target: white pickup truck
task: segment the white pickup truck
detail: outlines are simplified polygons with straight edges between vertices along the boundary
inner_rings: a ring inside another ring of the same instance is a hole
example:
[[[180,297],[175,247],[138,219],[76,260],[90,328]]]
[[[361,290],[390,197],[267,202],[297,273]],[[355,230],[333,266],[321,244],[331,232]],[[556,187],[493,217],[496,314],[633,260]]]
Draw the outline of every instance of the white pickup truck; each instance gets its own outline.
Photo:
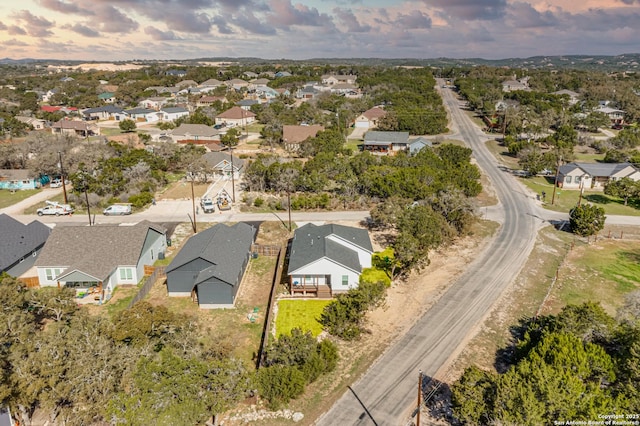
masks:
[[[51,202],[47,201],[48,206],[41,208],[37,209],[37,216],[50,215],[54,215],[58,216],[63,215],[69,215],[73,213],[74,209],[70,205],[66,204],[60,204],[55,202]]]
[[[204,196],[201,200],[200,204],[201,204],[202,211],[205,213],[211,213],[215,212],[215,205],[212,200],[211,198]]]

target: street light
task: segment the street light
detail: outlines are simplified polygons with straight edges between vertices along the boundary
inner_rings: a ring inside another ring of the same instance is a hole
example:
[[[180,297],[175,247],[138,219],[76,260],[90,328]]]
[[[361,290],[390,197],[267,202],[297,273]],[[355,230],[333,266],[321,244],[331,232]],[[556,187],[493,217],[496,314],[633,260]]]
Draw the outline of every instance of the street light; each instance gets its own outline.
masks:
[[[58,151],[59,157],[59,165],[60,167],[62,184],[64,196],[64,204],[68,204],[67,192],[66,191],[65,177],[62,160],[62,155],[61,151]]]

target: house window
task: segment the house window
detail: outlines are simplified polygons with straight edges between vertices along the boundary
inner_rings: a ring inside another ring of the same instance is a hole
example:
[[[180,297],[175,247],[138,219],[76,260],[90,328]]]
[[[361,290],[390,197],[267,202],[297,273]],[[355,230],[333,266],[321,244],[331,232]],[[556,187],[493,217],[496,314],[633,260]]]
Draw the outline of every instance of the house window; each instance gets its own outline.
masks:
[[[349,282],[349,276],[347,275],[342,275],[342,286],[348,286]]]
[[[132,268],[120,268],[120,279],[123,280],[132,280],[133,278],[133,273]]]
[[[570,176],[566,176],[565,178],[565,182],[568,183],[568,184],[572,182],[572,177]]]
[[[48,268],[46,269],[45,270],[46,278],[48,281],[52,281],[56,278],[57,274],[56,272],[59,270],[50,269]]]
[[[309,276],[305,276],[304,279],[304,284],[313,284],[313,277]]]
[[[581,179],[581,177],[580,176],[576,176],[575,179],[575,183],[577,183],[575,184],[580,183]]]

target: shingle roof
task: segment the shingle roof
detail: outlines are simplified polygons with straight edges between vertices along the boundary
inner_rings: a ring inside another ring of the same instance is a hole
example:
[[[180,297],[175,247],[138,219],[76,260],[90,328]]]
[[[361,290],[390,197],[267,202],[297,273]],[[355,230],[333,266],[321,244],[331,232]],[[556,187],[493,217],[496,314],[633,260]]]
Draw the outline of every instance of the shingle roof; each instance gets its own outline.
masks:
[[[95,125],[89,124],[83,121],[75,120],[66,120],[62,119],[52,125],[52,128],[64,129],[83,130],[87,130],[95,127]]]
[[[202,158],[205,159],[210,166],[214,167],[224,161],[231,163],[231,155],[226,152],[218,151],[214,151],[203,154]],[[245,164],[245,161],[237,156],[233,156],[233,162],[234,168],[238,170],[242,170]]]
[[[147,108],[132,108],[134,109],[125,110],[124,112],[129,115],[148,114],[157,112],[155,110]]]
[[[75,270],[83,272],[99,280],[105,280],[113,271],[117,267],[121,265],[133,266],[137,264],[147,235],[150,231],[165,234],[166,230],[162,227],[147,221],[143,221],[133,226],[119,226],[115,225],[95,226],[57,226],[52,232],[35,264],[41,267],[49,266],[66,267],[61,276]]]
[[[86,115],[86,114],[103,112],[110,113],[122,113],[124,110],[121,108],[114,105],[106,105],[102,106],[93,108],[89,108],[82,111],[82,113]]]
[[[183,107],[165,107],[160,110],[167,113],[180,113],[189,112],[188,109],[187,109]]]
[[[231,226],[224,224],[219,224],[198,233],[189,239],[175,257],[165,271],[168,273],[190,262],[195,259],[200,258],[212,264],[212,266],[200,271],[196,283],[204,281],[212,277],[217,278],[235,286],[246,256],[255,238],[256,228],[241,222]]]
[[[244,119],[253,117],[257,116],[253,112],[245,110],[238,106],[235,106],[231,108],[216,116],[216,118],[231,119]]]
[[[33,171],[26,169],[0,169],[0,181],[13,180],[30,180],[33,175]]]
[[[386,115],[386,111],[383,109],[379,107],[374,107],[362,113],[363,116],[370,120],[376,119],[382,117]]]
[[[219,134],[219,131],[211,126],[209,126],[202,124],[190,124],[183,123],[179,127],[172,130],[171,134],[175,136],[183,136],[187,135],[194,136],[213,137]]]
[[[310,263],[326,257],[339,264],[360,273],[361,267],[357,252],[348,247],[330,239],[327,237],[333,236],[340,240],[343,240],[373,253],[371,242],[367,231],[363,229],[334,224],[329,224],[318,226],[310,223],[299,228],[295,231],[290,253],[288,270],[289,274]]]
[[[409,132],[403,132],[381,131],[368,131],[365,135],[365,143],[407,143],[409,136]]]
[[[584,163],[574,162],[561,166],[559,169],[559,174],[565,175],[578,168],[579,168],[589,175],[596,177],[609,177],[617,173],[627,167],[631,167],[636,168],[630,163]]]
[[[319,131],[323,131],[324,127],[321,125],[311,125],[307,126],[295,125],[283,125],[283,141],[287,143],[298,143],[302,142],[308,138],[316,136]]]
[[[3,235],[0,239],[0,271],[3,271],[23,257],[29,255],[36,249],[45,243],[51,232],[50,228],[37,220],[25,225],[13,218],[5,214],[0,214],[0,235]]]

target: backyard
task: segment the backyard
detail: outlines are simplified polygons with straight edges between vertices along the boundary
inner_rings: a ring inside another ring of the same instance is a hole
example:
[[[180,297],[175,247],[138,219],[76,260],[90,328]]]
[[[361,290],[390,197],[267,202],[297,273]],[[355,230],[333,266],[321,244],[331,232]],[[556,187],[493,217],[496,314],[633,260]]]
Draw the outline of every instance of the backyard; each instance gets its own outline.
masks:
[[[289,334],[293,328],[300,328],[303,332],[310,331],[314,336],[318,336],[322,331],[322,327],[318,320],[324,308],[331,300],[317,300],[313,299],[303,300],[286,300],[281,300],[277,303],[278,309],[275,323],[276,327],[276,337],[285,334]]]

